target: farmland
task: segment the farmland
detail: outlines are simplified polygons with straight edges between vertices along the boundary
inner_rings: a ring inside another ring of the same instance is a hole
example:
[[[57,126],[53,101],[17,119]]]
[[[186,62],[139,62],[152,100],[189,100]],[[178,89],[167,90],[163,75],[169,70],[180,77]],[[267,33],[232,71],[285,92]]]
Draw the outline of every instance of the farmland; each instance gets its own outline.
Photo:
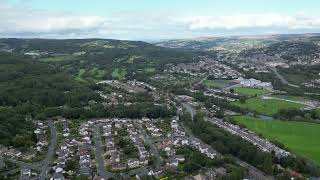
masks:
[[[260,133],[267,138],[283,143],[287,147],[293,152],[304,157],[314,160],[316,163],[320,164],[320,154],[318,153],[320,150],[320,141],[317,139],[320,135],[320,125],[311,123],[301,122],[287,122],[275,120],[269,121],[265,121],[257,118],[242,116],[238,116],[233,118],[239,123],[245,125],[249,129],[258,133]]]
[[[295,108],[300,108],[304,107],[304,105],[296,103],[284,101],[285,100],[271,99],[266,99],[253,98],[249,99],[244,103],[237,102],[233,103],[235,105],[252,110],[262,114],[271,115],[278,112],[280,109]]]

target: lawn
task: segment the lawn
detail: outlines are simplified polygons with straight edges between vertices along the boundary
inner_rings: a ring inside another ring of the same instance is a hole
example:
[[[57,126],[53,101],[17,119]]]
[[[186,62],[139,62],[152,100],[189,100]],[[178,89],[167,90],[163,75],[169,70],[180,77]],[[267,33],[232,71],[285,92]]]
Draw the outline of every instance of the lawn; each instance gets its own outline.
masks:
[[[261,89],[252,88],[238,87],[234,87],[236,88],[232,88],[234,89],[236,93],[241,94],[253,96],[255,95],[259,96],[264,94],[268,92],[267,90]]]
[[[127,73],[126,69],[122,68],[115,68],[111,74],[113,78],[115,78],[119,80],[125,79],[123,78],[125,77]]]
[[[226,84],[230,83],[226,80],[204,80],[203,82],[206,87],[211,88],[222,88],[226,86]]]
[[[270,115],[271,115],[278,112],[280,109],[295,108],[300,108],[304,107],[304,105],[292,102],[288,102],[283,100],[273,99],[268,99],[250,98],[252,99],[248,99],[245,103],[242,104],[242,103],[238,101],[233,103],[235,105],[252,110],[256,111],[263,114]]]
[[[287,147],[294,153],[308,158],[314,161],[320,165],[320,143],[319,139],[320,135],[320,124],[309,123],[305,122],[291,122],[275,120],[269,121],[262,120],[257,118],[242,116],[238,116],[233,118],[239,123],[245,125],[249,129],[258,133],[260,133],[264,136],[269,139],[276,140],[282,143]]]

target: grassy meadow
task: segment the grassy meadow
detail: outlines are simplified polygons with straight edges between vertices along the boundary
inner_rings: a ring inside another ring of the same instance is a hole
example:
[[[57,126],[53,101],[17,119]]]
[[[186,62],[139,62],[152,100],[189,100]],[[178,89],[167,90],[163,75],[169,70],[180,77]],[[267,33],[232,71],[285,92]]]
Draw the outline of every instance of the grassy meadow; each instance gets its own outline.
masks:
[[[309,123],[305,122],[291,122],[275,120],[263,120],[256,118],[244,116],[238,116],[233,118],[239,123],[245,125],[249,129],[255,132],[260,133],[265,137],[269,139],[275,140],[282,143],[287,147],[294,153],[310,159],[314,161],[320,165],[320,143],[319,139],[320,135],[320,124]]]
[[[244,108],[248,108],[249,109],[263,114],[270,115],[277,113],[280,109],[295,108],[300,108],[304,107],[304,105],[292,102],[288,102],[283,100],[273,99],[266,99],[252,98],[245,101],[247,102],[244,103],[239,102],[241,101],[234,102],[233,104]]]

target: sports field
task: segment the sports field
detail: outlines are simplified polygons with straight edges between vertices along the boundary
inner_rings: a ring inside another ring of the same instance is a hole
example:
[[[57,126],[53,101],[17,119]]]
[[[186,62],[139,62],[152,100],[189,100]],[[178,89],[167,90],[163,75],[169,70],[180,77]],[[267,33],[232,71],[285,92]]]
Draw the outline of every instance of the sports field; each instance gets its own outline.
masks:
[[[206,87],[211,88],[222,88],[226,86],[226,85],[230,83],[226,80],[204,80],[203,83]]]
[[[262,95],[268,92],[267,90],[261,89],[252,88],[240,87],[234,87],[236,88],[232,88],[234,89],[236,93],[247,95],[248,95],[252,96],[257,95],[257,96]]]
[[[319,139],[320,135],[320,124],[309,123],[305,122],[291,122],[275,120],[263,120],[256,118],[244,116],[238,116],[233,118],[239,123],[245,125],[249,129],[255,132],[260,133],[265,137],[269,139],[276,140],[282,143],[291,150],[290,151],[297,154],[308,158],[314,161],[320,165],[320,143]]]
[[[280,109],[295,108],[300,108],[304,107],[304,105],[292,102],[288,102],[283,100],[273,99],[266,99],[253,98],[246,100],[246,102],[242,104],[242,103],[238,101],[233,103],[235,105],[252,110],[256,111],[263,114],[270,115],[271,115],[278,112]]]

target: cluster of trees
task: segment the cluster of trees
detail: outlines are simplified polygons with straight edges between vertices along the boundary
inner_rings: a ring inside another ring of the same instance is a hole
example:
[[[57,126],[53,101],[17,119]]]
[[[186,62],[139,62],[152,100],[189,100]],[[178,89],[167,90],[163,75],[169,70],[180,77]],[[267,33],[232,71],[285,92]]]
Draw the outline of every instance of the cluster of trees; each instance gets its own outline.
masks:
[[[224,155],[230,154],[260,169],[266,173],[269,174],[277,173],[278,172],[274,167],[275,164],[279,164],[285,168],[289,168],[294,170],[303,174],[319,175],[320,171],[320,168],[304,159],[298,157],[294,157],[290,156],[279,159],[275,157],[273,153],[265,153],[260,150],[252,144],[248,142],[237,136],[233,135],[214,125],[209,122],[204,121],[201,114],[197,114],[192,122],[189,114],[185,114],[181,118],[184,122],[192,131],[195,135]]]
[[[131,141],[128,137],[128,134],[126,130],[124,129],[117,129],[118,133],[118,134],[115,139],[117,146],[119,146],[123,151],[124,155],[128,158],[138,158],[138,150]]]
[[[181,167],[183,171],[191,174],[196,172],[200,170],[202,168],[215,166],[224,164],[222,163],[224,162],[215,161],[208,158],[204,155],[199,152],[199,151],[191,149],[192,148],[186,147],[181,147],[176,150],[176,154],[179,155],[185,155],[183,156],[187,159],[186,160]]]
[[[225,100],[220,99],[212,97],[205,96],[201,93],[196,93],[192,96],[196,99],[196,101],[204,102],[205,107],[207,108],[211,108],[213,104],[220,107],[221,108],[225,110],[229,110],[234,111],[240,113],[245,113],[246,110],[238,106],[233,105],[227,101]],[[239,98],[237,95],[236,98]]]
[[[320,111],[316,109],[310,110],[303,110],[294,108],[291,108],[287,109],[282,109],[277,112],[274,116],[276,119],[292,121],[310,121],[319,120],[320,118]]]
[[[88,108],[80,107],[64,107],[66,108],[57,107],[45,108],[44,113],[40,113],[38,117],[43,119],[58,116],[62,116],[66,118],[72,119],[76,119],[81,118],[79,119],[94,118],[107,117],[130,118],[138,118],[147,117],[152,118],[167,117],[171,116],[175,114],[175,109],[168,109],[164,106],[157,106],[152,103],[137,103],[133,106],[128,107],[123,105],[111,106],[106,107],[101,104],[97,104],[93,105]]]
[[[34,132],[33,134],[34,126],[32,123],[27,121],[25,116],[24,115],[13,108],[0,107],[0,144],[2,144],[8,146],[13,146],[21,148],[26,148],[32,145],[36,142],[36,138]]]

